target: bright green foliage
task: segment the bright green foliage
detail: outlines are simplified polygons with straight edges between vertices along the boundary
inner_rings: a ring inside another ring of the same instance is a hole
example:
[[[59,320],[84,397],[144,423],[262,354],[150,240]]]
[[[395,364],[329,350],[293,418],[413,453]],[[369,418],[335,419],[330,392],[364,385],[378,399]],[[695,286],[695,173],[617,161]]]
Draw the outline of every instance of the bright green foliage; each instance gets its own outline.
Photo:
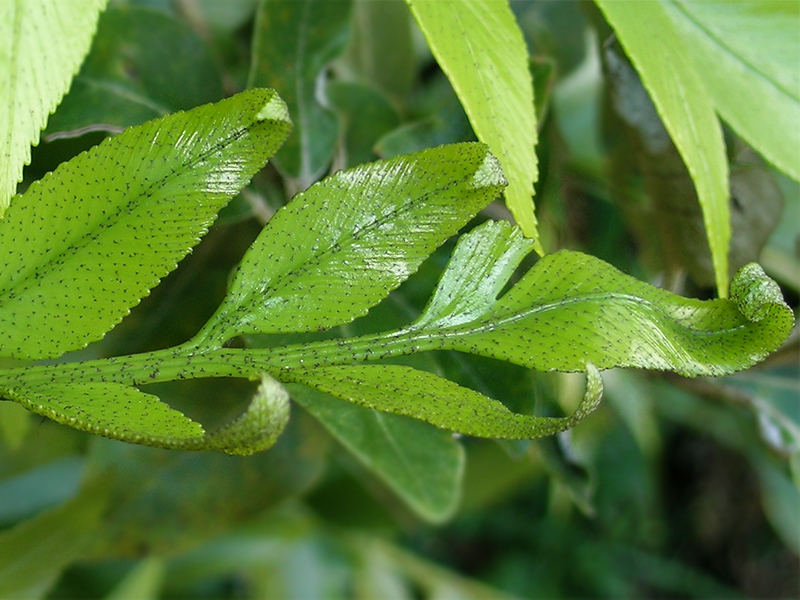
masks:
[[[796,180],[800,180],[800,128],[796,125],[800,119],[800,36],[797,25],[800,20],[800,3],[777,0],[725,0],[707,1],[671,0],[663,4],[691,57],[717,112],[743,138],[773,164]]]
[[[55,357],[100,338],[136,305],[144,295],[187,254],[216,218],[216,213],[236,194],[285,138],[290,126],[285,106],[272,91],[255,90],[222,102],[166,117],[132,129],[71,160],[26,190],[0,224],[0,356],[33,359]]]
[[[353,403],[336,400],[307,387],[294,385],[289,388],[293,398],[325,426],[327,430],[369,469],[379,477],[421,517],[430,522],[441,522],[453,515],[460,499],[459,490],[465,459],[463,447],[448,433],[431,427],[419,421],[389,413],[366,409]],[[413,438],[414,444],[405,443]]]
[[[5,211],[22,175],[23,166],[30,161],[30,144],[36,144],[50,114],[56,107],[67,90],[89,48],[100,11],[104,8],[107,0],[1,0],[0,5],[0,111],[0,210],[0,215]]]
[[[242,334],[269,334],[312,331],[348,323],[378,302],[412,272],[430,251],[500,191],[503,175],[483,144],[465,144],[430,150],[341,172],[308,190],[275,216],[244,258],[222,306],[192,343],[179,348],[119,359],[7,370],[0,381],[6,396],[45,416],[114,438],[169,447],[218,449],[249,454],[260,447],[256,422],[264,425],[265,444],[270,444],[285,425],[285,392],[274,382],[238,423],[204,439],[174,411],[157,411],[145,404],[129,413],[101,408],[110,387],[189,378],[233,375],[254,378],[265,372],[284,382],[300,383],[363,406],[414,417],[452,431],[483,437],[529,439],[568,429],[597,406],[603,389],[598,370],[621,366],[675,371],[687,376],[728,374],[749,367],[774,350],[788,335],[794,320],[777,287],[756,264],[745,267],[732,282],[732,300],[701,301],[682,298],[626,276],[597,258],[567,250],[542,258],[507,291],[510,277],[534,246],[517,228],[505,222],[488,222],[462,237],[428,305],[416,322],[392,332],[261,349],[219,349],[229,338]],[[515,414],[498,401],[427,372],[396,365],[352,366],[357,362],[417,353],[428,350],[456,350],[506,361],[537,370],[585,371],[589,378],[583,402],[571,418],[544,418]],[[46,388],[67,392],[78,383],[76,392],[98,395],[81,403],[91,411],[78,414],[71,405],[41,393]],[[153,438],[141,435],[151,419],[166,420]],[[133,416],[142,421],[127,428]]]
[[[208,332],[198,335],[202,343],[218,346],[234,336],[251,333],[284,333],[324,329],[347,323],[364,314],[416,270],[424,259],[500,193],[505,182],[497,160],[483,146],[467,144],[438,148],[340,172],[313,186],[276,214],[245,256],[224,302],[210,322]]]
[[[326,65],[344,50],[347,39],[349,15],[351,0],[300,0],[288,2],[281,0],[261,0],[258,9],[249,86],[274,88],[287,104],[295,129],[276,157],[276,162],[287,175],[298,180],[300,189],[308,187],[324,170],[332,158],[339,131],[338,123],[334,114],[318,102],[319,77]]]
[[[728,255],[730,239],[730,220],[727,164],[721,127],[716,116],[714,102],[706,89],[701,74],[697,72],[691,53],[661,2],[615,2],[611,0],[596,0],[609,21],[639,74],[686,165],[696,186],[699,201],[703,209],[704,221],[712,256],[718,292],[722,298],[728,294]],[[665,48],[669,48],[668,60],[664,59]]]
[[[509,181],[506,197],[508,207],[525,234],[534,240],[538,253],[543,253],[538,236],[533,200],[533,182],[539,177],[535,149],[537,138],[535,107],[526,46],[508,3],[491,0],[473,0],[469,2],[441,2],[437,0],[406,0],[423,32],[434,55],[451,82],[463,105],[480,140],[488,144],[501,163]]]

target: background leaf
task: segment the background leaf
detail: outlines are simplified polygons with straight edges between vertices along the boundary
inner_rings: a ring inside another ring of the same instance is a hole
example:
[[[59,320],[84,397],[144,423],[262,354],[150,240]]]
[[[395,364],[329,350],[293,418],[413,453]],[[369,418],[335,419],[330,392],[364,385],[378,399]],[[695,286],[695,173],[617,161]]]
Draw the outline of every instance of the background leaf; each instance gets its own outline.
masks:
[[[412,419],[368,409],[332,398],[306,387],[294,386],[290,389],[292,397],[324,425],[326,429],[370,470],[378,476],[420,516],[429,522],[442,522],[453,514],[460,498],[460,487],[464,466],[464,452],[460,444],[449,434]]]
[[[124,127],[135,125],[177,110],[186,110],[206,103],[220,100],[223,96],[221,77],[208,48],[203,41],[187,24],[164,12],[137,6],[112,6],[101,15],[91,49],[69,92],[48,123],[45,139],[79,134],[89,128],[117,133]],[[173,85],[178,80],[182,81],[182,85]],[[164,56],[173,57],[165,62]]]
[[[253,90],[222,102],[163,118],[132,129],[65,164],[26,191],[0,225],[0,356],[32,359],[57,356],[98,339],[122,318],[194,246],[216,217],[217,211],[248,182],[285,138],[289,125],[285,106],[273,91]]]
[[[5,211],[22,175],[23,166],[30,161],[30,144],[36,144],[49,116],[69,88],[72,79],[89,49],[100,11],[105,7],[106,0],[3,0],[0,4],[0,119],[0,130],[3,134],[0,162],[0,215]]]
[[[507,205],[525,234],[535,240],[538,253],[542,253],[533,203],[533,183],[538,179],[537,160],[534,148],[537,142],[536,115],[526,46],[508,3],[491,0],[475,0],[468,2],[440,2],[436,0],[406,0],[439,64],[450,80],[469,117],[478,138],[489,145],[492,151],[500,160],[509,182],[506,192]]]
[[[641,79],[684,161],[696,187],[711,251],[718,292],[721,297],[726,297],[728,292],[728,255],[730,239],[730,222],[727,161],[721,127],[715,113],[713,100],[707,92],[703,79],[696,69],[691,54],[661,2],[616,2],[612,0],[595,0],[615,32]],[[664,59],[668,48],[669,60]]]
[[[277,90],[288,106],[295,128],[276,157],[276,163],[288,176],[297,180],[298,189],[305,189],[318,178],[332,159],[338,136],[339,126],[335,115],[320,103],[320,90],[324,88],[324,70],[328,63],[344,51],[349,35],[350,0],[261,0],[257,13],[249,86],[271,87]]]
[[[505,182],[498,163],[483,144],[460,144],[428,150],[418,154],[381,161],[332,175],[296,197],[273,217],[243,259],[224,302],[195,342],[221,344],[235,335],[254,333],[288,333],[324,329],[347,322],[363,314],[412,273],[426,257],[498,194]]]
[[[719,0],[713,1],[663,0],[662,4],[673,22],[720,116],[744,139],[772,163],[795,180],[800,180],[800,87],[800,36],[795,26],[800,18],[800,4],[778,0]]]

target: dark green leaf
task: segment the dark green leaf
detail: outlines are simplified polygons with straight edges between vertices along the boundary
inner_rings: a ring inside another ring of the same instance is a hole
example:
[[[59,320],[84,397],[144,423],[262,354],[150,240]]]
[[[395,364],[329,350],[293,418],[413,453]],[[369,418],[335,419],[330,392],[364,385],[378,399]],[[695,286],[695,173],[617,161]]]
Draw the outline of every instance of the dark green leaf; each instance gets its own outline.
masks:
[[[452,515],[458,504],[464,465],[463,448],[452,436],[413,419],[371,410],[332,398],[308,388],[296,386],[290,389],[292,397],[324,425],[328,431],[407,503],[418,515],[431,522],[441,522]]]
[[[319,103],[318,90],[324,69],[335,58],[344,51],[348,39],[351,0],[261,0],[257,14],[249,86],[274,87],[286,102],[295,125],[294,131],[276,157],[277,164],[288,176],[298,180],[300,189],[305,189],[316,180],[332,159],[338,136],[338,123],[334,115]]]

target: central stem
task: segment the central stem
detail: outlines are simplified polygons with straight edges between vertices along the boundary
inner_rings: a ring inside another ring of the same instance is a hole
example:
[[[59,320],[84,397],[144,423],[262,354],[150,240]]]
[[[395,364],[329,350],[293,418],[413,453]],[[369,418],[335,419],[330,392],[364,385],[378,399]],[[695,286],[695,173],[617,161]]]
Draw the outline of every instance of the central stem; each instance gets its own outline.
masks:
[[[186,379],[220,377],[241,377],[256,378],[265,371],[279,379],[281,371],[300,368],[308,369],[367,361],[440,348],[442,340],[414,331],[400,330],[390,333],[375,334],[347,339],[338,339],[296,344],[265,349],[219,349],[204,351],[182,347],[133,355],[80,362],[50,364],[0,370],[0,385],[9,388],[15,385],[39,385],[73,383],[106,382],[133,386]]]

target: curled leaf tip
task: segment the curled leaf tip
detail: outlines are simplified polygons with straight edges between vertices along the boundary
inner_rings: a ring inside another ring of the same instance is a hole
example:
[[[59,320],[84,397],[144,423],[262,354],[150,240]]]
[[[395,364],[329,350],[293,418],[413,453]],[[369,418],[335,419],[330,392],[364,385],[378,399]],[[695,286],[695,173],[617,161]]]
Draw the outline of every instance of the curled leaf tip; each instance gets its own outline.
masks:
[[[785,302],[777,283],[766,275],[761,266],[756,263],[750,263],[741,268],[733,279],[730,289],[732,299],[741,313],[751,322],[760,322],[773,313],[780,318],[779,314],[783,314],[783,319],[791,323],[788,328],[792,328],[794,320],[791,310]]]
[[[291,124],[288,108],[285,103],[276,93],[272,92],[269,98],[255,117],[260,121],[284,121]]]
[[[571,418],[572,424],[576,423],[584,418],[596,409],[599,405],[603,395],[604,389],[603,381],[599,370],[590,362],[586,364],[587,382],[583,400]]]

